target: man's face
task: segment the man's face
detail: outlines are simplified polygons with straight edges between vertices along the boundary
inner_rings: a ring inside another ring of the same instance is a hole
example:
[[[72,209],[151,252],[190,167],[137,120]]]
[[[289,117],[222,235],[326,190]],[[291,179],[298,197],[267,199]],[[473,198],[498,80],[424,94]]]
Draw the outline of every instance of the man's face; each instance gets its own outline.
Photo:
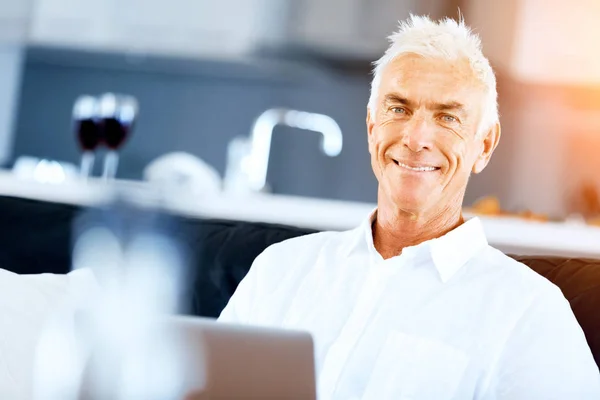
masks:
[[[471,171],[478,173],[485,167],[497,143],[499,136],[499,125],[477,136],[484,103],[485,89],[475,76],[467,60],[450,61],[422,57],[414,54],[404,54],[393,61],[384,69],[374,115],[370,109],[367,116],[367,125],[372,167],[379,182],[379,192],[380,200],[386,201],[407,212],[421,214],[434,210],[440,210],[461,203]]]

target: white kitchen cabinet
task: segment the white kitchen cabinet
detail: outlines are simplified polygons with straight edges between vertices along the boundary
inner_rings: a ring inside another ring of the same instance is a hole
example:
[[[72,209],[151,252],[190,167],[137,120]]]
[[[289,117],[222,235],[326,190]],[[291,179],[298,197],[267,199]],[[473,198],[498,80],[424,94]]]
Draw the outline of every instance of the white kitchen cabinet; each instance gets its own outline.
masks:
[[[199,0],[36,0],[32,14],[30,42],[34,44],[115,51],[132,51],[170,55],[197,55],[236,56],[250,53],[257,48],[273,45],[285,48],[294,47],[343,58],[373,59],[379,57],[388,45],[386,37],[396,29],[399,20],[405,19],[410,12],[420,13],[419,0],[231,0],[225,1]]]
[[[30,40],[32,44],[114,51],[133,51],[145,53],[167,55],[211,55],[218,56],[239,55],[250,51],[254,48],[261,15],[259,4],[267,0],[233,0],[225,1],[203,0],[97,0],[93,1],[77,0],[38,0],[32,14]]]
[[[203,0],[177,0],[163,1],[127,0],[123,3],[120,36],[123,41],[119,47],[151,52],[155,51],[166,54],[233,56],[250,52],[255,48],[262,10],[260,6],[264,0],[233,0],[225,1]]]
[[[29,27],[29,21],[33,0],[0,0],[0,45],[5,44],[22,44],[27,38],[27,34]]]
[[[19,93],[23,68],[24,50],[27,41],[32,0],[0,0],[0,69],[1,73],[0,78],[0,164],[4,164],[10,160],[14,134],[14,128],[19,99]]]
[[[107,42],[107,34],[111,31],[106,27],[109,1],[55,0],[36,0],[31,13],[31,24],[29,38],[30,44],[51,45],[69,47],[84,47],[88,48],[101,47]]]
[[[13,145],[14,132],[14,128],[16,117],[16,112],[18,108],[19,92],[21,84],[24,54],[23,46],[19,45],[15,45],[3,44],[0,48],[0,71],[2,71],[2,75],[0,75],[0,164],[4,164],[10,160],[12,155],[11,153]]]
[[[258,193],[241,196],[225,193],[218,193],[197,197],[191,195],[151,196],[157,188],[148,182],[115,181],[112,188],[99,179],[92,179],[84,185],[74,181],[60,184],[48,184],[16,178],[12,173],[0,171],[0,195],[5,196],[81,206],[98,206],[114,200],[115,192],[125,195],[132,200],[151,207],[159,206],[176,215],[194,218],[258,222],[280,224],[320,230],[346,230],[356,228],[374,209],[377,204]],[[570,222],[538,222],[508,217],[480,216],[489,244],[509,254],[530,255],[551,255],[565,257],[600,257],[600,227]],[[470,218],[476,215],[465,212],[465,217]]]
[[[369,59],[377,59],[388,46],[387,37],[398,27],[398,21],[407,18],[411,12],[419,13],[418,0],[304,0],[298,5],[290,8],[289,15],[291,29],[286,33],[285,42],[308,50],[344,58]]]

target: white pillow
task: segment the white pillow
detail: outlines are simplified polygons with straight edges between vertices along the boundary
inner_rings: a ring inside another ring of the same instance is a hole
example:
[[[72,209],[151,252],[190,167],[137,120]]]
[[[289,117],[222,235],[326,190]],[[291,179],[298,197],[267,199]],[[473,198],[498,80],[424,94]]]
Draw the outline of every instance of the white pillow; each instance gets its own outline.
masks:
[[[81,269],[65,275],[46,274],[32,275],[20,275],[0,269],[0,399],[8,399],[15,400],[32,399],[33,371],[36,347],[39,338],[46,321],[57,307],[62,307],[66,304],[72,304],[73,310],[78,308],[78,303],[86,296],[96,291],[98,287],[93,274],[90,270]]]

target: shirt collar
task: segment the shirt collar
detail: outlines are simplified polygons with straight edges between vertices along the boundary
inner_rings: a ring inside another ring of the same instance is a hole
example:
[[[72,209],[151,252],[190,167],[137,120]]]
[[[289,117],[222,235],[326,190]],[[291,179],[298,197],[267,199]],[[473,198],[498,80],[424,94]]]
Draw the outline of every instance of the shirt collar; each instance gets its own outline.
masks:
[[[429,258],[437,270],[441,280],[445,283],[464,265],[488,244],[482,223],[479,218],[475,217],[468,220],[453,230],[440,237],[404,249],[402,255],[406,255],[413,259]],[[347,255],[351,255],[355,251],[362,249],[367,251],[374,256],[381,259],[374,246],[372,234],[372,224],[376,215],[376,208],[353,232],[347,247]]]
[[[488,245],[483,226],[479,218],[475,217],[468,220],[453,230],[438,238],[428,241],[432,260],[440,276],[441,280],[445,283],[465,264],[484,248]]]
[[[346,248],[346,256],[350,255],[355,251],[359,251],[362,247],[362,251],[366,245],[369,252],[374,249],[372,234],[372,224],[377,212],[377,208],[375,208],[363,221],[359,226],[351,231],[351,235],[349,239],[348,244]]]

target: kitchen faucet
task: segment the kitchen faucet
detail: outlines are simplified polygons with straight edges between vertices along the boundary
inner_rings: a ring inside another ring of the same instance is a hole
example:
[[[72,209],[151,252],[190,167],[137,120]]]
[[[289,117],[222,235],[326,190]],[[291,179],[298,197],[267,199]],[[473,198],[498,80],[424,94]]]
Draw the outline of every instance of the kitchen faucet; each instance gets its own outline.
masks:
[[[328,156],[333,157],[338,156],[342,149],[343,139],[341,130],[337,123],[330,117],[326,115],[295,110],[275,108],[264,111],[256,120],[249,137],[244,139],[236,138],[238,150],[241,146],[245,146],[245,150],[241,152],[243,158],[239,162],[239,171],[234,172],[244,174],[245,185],[250,189],[257,192],[264,191],[266,184],[266,179],[273,131],[276,126],[281,125],[304,130],[316,131],[322,134],[321,149]],[[239,157],[241,151],[235,151]],[[230,159],[227,165],[232,165]]]

